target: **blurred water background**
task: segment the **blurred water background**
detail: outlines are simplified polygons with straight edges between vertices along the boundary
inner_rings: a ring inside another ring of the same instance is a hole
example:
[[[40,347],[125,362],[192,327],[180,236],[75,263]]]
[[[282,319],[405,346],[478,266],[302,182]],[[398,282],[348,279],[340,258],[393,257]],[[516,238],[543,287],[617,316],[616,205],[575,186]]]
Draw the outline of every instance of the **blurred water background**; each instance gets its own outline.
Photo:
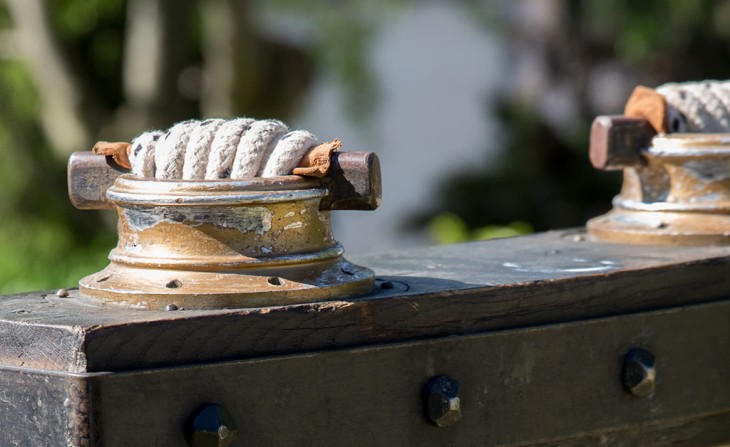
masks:
[[[145,129],[164,128],[187,118],[245,116],[282,119],[293,127],[311,130],[323,140],[341,137],[346,150],[369,150],[379,153],[383,169],[384,196],[382,208],[373,213],[335,212],[335,234],[350,254],[505,236],[583,224],[586,219],[608,210],[621,175],[592,171],[587,160],[588,128],[594,115],[620,113],[634,85],[730,77],[730,1],[699,0],[583,0],[328,0],[1,0],[0,11],[0,294],[74,285],[80,277],[103,267],[116,239],[114,213],[79,211],[70,206],[65,190],[65,163],[70,152],[89,149],[96,140],[128,141]]]

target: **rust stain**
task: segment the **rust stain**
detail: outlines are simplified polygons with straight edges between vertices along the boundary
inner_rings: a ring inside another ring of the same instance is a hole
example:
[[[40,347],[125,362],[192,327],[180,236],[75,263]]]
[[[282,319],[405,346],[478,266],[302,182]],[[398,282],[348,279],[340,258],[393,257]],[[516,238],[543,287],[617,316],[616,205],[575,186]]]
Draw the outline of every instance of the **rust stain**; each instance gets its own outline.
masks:
[[[375,336],[376,329],[375,328],[373,312],[369,302],[363,303],[360,307],[360,322],[361,326],[365,329],[365,332],[372,336]]]
[[[129,159],[129,155],[131,147],[131,144],[126,142],[113,142],[99,141],[93,146],[92,151],[95,154],[111,157],[116,164],[124,169],[131,170],[132,167]]]

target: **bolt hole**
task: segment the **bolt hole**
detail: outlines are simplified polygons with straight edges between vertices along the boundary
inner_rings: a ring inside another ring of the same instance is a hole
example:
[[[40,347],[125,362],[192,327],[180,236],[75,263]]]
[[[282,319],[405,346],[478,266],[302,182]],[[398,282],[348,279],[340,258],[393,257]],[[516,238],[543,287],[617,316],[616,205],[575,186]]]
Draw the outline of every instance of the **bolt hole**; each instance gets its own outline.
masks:
[[[176,279],[171,281],[166,284],[166,288],[173,289],[177,288],[182,287],[182,283],[180,280]]]
[[[385,290],[394,288],[394,283],[391,281],[385,281],[380,284],[380,288]]]
[[[280,286],[284,285],[284,281],[279,277],[273,276],[268,278],[268,283],[275,286]]]
[[[586,235],[584,230],[574,230],[572,231],[567,231],[561,234],[561,237],[565,239],[569,239],[575,242],[581,242],[586,240]]]
[[[106,281],[110,279],[111,276],[105,276],[97,280],[97,283],[101,283]]]

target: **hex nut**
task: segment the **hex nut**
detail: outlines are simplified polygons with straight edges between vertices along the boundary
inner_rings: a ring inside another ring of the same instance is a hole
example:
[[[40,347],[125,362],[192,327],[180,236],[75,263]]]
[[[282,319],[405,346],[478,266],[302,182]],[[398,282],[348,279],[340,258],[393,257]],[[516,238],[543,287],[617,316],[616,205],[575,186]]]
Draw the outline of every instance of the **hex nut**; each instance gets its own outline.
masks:
[[[190,421],[188,433],[188,442],[191,447],[227,447],[232,443],[236,435],[236,425],[230,413],[222,406],[215,404],[205,404],[194,414]]]
[[[654,355],[649,351],[639,348],[633,348],[625,355],[623,364],[622,379],[623,384],[626,391],[634,396],[639,397],[647,396],[653,392],[655,388],[656,378],[656,368]]]
[[[453,425],[461,419],[461,407],[459,393],[460,386],[458,381],[451,377],[447,376],[439,376],[430,380],[426,385],[424,389],[424,407],[426,418],[432,423],[438,427],[447,427]]]

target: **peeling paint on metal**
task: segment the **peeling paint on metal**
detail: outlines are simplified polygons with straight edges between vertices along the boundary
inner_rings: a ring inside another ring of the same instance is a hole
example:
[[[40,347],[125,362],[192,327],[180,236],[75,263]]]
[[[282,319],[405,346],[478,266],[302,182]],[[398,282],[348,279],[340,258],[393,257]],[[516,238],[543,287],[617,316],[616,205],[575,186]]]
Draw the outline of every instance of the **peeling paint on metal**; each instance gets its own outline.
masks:
[[[198,208],[188,211],[179,207],[157,207],[155,208],[143,208],[139,209],[131,208],[122,210],[128,225],[133,231],[142,231],[163,223],[184,224],[194,227],[213,222],[217,225],[224,228],[233,228],[243,233],[254,231],[258,236],[268,232],[272,227],[273,212],[268,207],[252,207],[228,209],[221,211],[214,208],[208,209],[202,209]]]
[[[272,227],[272,221],[274,214],[269,208],[263,207],[248,207],[246,208],[239,208],[227,211],[232,213],[238,218],[231,222],[230,220],[219,222],[220,226],[234,228],[241,232],[247,232],[254,231],[257,235],[261,235],[269,231]]]
[[[284,230],[287,230],[300,228],[303,226],[303,222],[299,221],[284,226]]]

